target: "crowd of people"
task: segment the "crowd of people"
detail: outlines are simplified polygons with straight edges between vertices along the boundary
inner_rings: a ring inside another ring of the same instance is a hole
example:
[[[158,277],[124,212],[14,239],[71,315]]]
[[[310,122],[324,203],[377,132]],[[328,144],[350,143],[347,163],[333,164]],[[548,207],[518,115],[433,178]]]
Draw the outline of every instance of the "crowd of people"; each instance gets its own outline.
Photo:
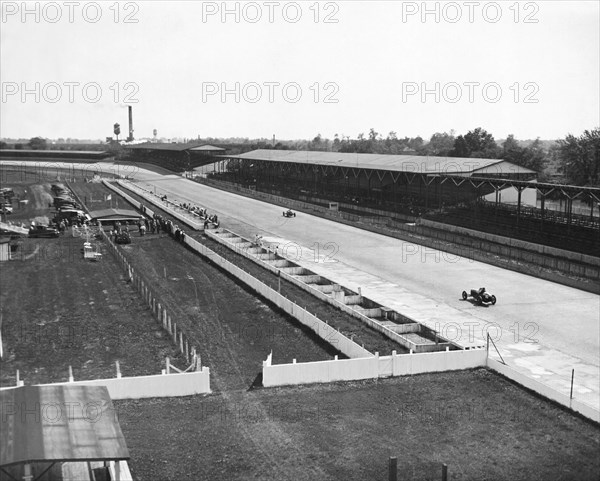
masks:
[[[218,217],[216,214],[211,214],[209,215],[206,209],[202,207],[196,206],[190,203],[180,203],[178,206],[182,209],[186,210],[190,213],[204,219],[204,229],[208,228],[209,224],[213,224],[217,227],[219,226]]]
[[[137,222],[140,235],[144,236],[147,231],[152,234],[160,234],[161,232],[169,234],[177,240],[183,242],[186,234],[178,225],[158,214],[154,214],[152,218],[145,218]]]

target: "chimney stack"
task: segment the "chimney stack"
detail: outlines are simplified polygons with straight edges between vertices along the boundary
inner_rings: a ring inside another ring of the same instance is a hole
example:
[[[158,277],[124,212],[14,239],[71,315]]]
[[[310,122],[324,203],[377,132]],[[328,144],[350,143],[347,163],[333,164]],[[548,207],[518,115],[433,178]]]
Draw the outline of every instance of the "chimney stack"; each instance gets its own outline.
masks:
[[[129,141],[133,141],[134,140],[133,133],[133,123],[132,110],[132,106],[128,106],[129,122],[129,135],[127,140]]]

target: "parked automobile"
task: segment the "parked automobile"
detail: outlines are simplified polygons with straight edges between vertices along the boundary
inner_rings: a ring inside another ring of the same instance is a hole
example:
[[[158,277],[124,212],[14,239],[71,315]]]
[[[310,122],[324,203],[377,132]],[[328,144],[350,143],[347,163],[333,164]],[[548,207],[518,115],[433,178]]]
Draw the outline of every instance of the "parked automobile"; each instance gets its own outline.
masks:
[[[131,244],[131,239],[130,234],[126,231],[121,231],[120,233],[116,234],[115,238],[115,242],[118,244]]]
[[[53,227],[37,225],[38,226],[32,226],[29,230],[28,236],[31,238],[54,238],[59,237],[59,231]]]

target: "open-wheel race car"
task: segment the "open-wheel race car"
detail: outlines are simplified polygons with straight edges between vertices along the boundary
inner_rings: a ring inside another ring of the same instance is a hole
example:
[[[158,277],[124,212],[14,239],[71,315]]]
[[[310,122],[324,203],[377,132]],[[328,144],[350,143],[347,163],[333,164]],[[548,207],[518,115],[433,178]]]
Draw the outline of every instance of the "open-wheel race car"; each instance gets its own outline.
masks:
[[[294,213],[291,209],[287,209],[289,210],[283,212],[283,216],[288,218],[295,217],[296,217],[296,213]]]
[[[462,292],[462,296],[463,300],[467,300],[470,296],[477,304],[490,304],[494,305],[497,301],[496,296],[491,294],[486,291],[484,287],[478,289],[471,289],[469,294],[465,291]]]

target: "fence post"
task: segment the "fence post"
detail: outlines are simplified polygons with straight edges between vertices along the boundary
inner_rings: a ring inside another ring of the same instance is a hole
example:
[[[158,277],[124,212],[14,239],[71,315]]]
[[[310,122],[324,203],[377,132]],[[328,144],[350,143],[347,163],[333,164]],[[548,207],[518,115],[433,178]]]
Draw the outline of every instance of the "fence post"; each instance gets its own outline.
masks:
[[[445,464],[446,463],[442,464],[442,481],[447,481],[448,469],[447,465]]]
[[[573,393],[574,375],[574,367],[572,370],[571,384],[570,391],[570,408],[571,406],[573,397]]]
[[[397,458],[395,457],[390,457],[389,460],[389,481],[397,481]]]

